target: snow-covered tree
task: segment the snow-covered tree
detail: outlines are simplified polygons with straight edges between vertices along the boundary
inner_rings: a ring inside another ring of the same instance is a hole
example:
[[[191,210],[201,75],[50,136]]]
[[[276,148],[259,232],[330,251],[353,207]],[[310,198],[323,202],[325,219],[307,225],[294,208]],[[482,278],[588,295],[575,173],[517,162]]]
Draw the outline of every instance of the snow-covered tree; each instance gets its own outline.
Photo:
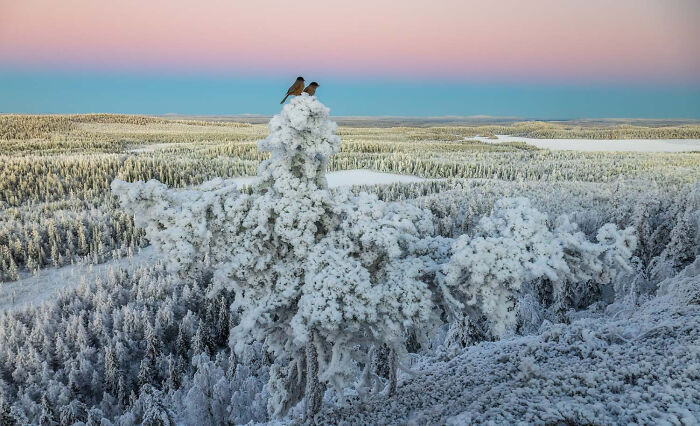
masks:
[[[551,230],[547,223],[547,217],[531,206],[529,200],[522,198],[497,200],[491,215],[482,218],[478,223],[473,235],[464,235],[456,239],[452,247],[452,255],[443,268],[444,277],[441,281],[456,307],[484,315],[491,324],[490,329],[496,338],[503,336],[516,322],[518,296],[524,284],[536,282],[538,289],[552,294],[555,302],[563,303],[571,290],[570,283],[604,284],[609,282],[617,269],[625,269],[635,247],[634,229],[618,230],[615,225],[607,224],[598,231],[597,242],[590,242],[566,216],[559,217],[557,226]]]
[[[16,418],[12,412],[12,407],[5,401],[4,397],[0,393],[0,425],[14,426],[19,424]]]
[[[340,139],[335,135],[336,125],[328,119],[328,109],[313,97],[299,96],[270,121],[271,134],[259,144],[259,150],[271,152],[271,158],[261,164],[252,194],[238,193],[235,184],[220,180],[207,183],[198,190],[173,191],[156,182],[131,184],[115,181],[112,186],[124,205],[136,214],[137,225],[145,226],[152,243],[168,254],[170,269],[186,274],[196,274],[208,269],[213,272],[214,296],[223,291],[233,293],[232,310],[240,313],[238,326],[232,330],[231,343],[237,352],[254,340],[265,341],[278,358],[314,367],[315,374],[306,377],[309,391],[319,389],[318,381],[333,383],[340,390],[357,376],[357,344],[381,342],[401,350],[406,330],[435,318],[429,290],[419,279],[421,262],[411,262],[410,246],[415,240],[434,232],[428,212],[409,205],[385,203],[368,194],[353,195],[347,192],[335,197],[328,191],[324,175],[328,157],[340,150]],[[318,402],[320,396],[306,394]],[[319,407],[311,404],[311,412]]]
[[[160,392],[150,386],[146,386],[142,388],[139,402],[142,408],[142,426],[173,426],[176,424],[174,414],[171,409],[163,400],[163,398]]]
[[[676,224],[669,234],[670,240],[658,258],[651,262],[651,273],[657,281],[670,277],[694,261],[700,252],[700,207],[700,183],[696,182],[689,189],[689,193],[685,201],[685,208],[680,210],[677,214]]]
[[[223,370],[204,353],[193,358],[196,370],[191,388],[187,393],[184,401],[186,418],[189,424],[198,424],[217,425],[226,424],[227,415],[226,410],[231,397],[230,383]]]
[[[59,416],[60,420],[60,424],[65,425],[71,425],[79,422],[83,422],[87,421],[87,408],[84,403],[78,400],[73,400],[68,404],[62,407],[61,407]]]
[[[491,336],[500,337],[512,329],[516,320],[516,305],[524,284],[531,283],[541,292],[552,294],[553,302],[563,304],[580,286],[607,282],[617,268],[624,267],[635,245],[632,229],[620,231],[613,224],[602,227],[593,243],[564,216],[554,226],[525,199],[505,199],[496,203],[490,216],[483,217],[470,233],[454,239],[438,235],[431,212],[406,202],[382,202],[376,195],[346,190],[330,192],[324,179],[328,158],[341,149],[335,123],[328,119],[329,110],[314,97],[303,95],[292,100],[270,122],[270,135],[258,144],[259,151],[270,152],[270,159],[261,163],[250,193],[240,192],[234,182],[218,179],[202,184],[199,189],[173,190],[156,181],[129,183],[116,180],[111,185],[124,207],[135,215],[135,224],[144,228],[152,244],[165,253],[169,269],[189,278],[212,274],[208,295],[213,306],[223,299],[232,301],[230,310],[239,320],[228,335],[231,347],[239,355],[253,342],[264,342],[276,359],[270,375],[270,413],[281,415],[301,398],[298,385],[305,380],[306,415],[311,418],[319,409],[326,383],[339,393],[359,377],[372,377],[372,347],[388,347],[389,392],[396,388],[396,367],[405,353],[408,336],[424,336],[438,325],[442,314],[459,321],[466,315],[476,322],[485,316]],[[214,336],[201,320],[192,341],[193,355],[209,353],[221,332],[225,316],[212,318]],[[180,356],[185,357],[187,336],[181,328],[177,340]],[[193,391],[187,400],[198,401],[210,391]],[[197,368],[208,372],[206,361]],[[194,409],[201,406],[201,401],[189,404]],[[452,229],[469,229],[463,224]],[[200,383],[206,373],[198,373]]]

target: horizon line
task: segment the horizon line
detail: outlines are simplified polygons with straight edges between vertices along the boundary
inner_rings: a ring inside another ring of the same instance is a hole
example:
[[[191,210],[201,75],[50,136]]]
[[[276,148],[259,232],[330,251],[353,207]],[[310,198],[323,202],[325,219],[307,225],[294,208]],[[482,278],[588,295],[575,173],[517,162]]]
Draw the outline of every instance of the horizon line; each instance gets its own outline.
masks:
[[[550,118],[519,116],[505,116],[476,114],[478,115],[361,115],[330,115],[333,119],[344,120],[404,120],[408,121],[417,120],[478,121],[498,120],[511,121],[531,121],[554,122],[581,121],[622,122],[639,122],[650,121],[673,122],[700,122],[700,118],[684,117],[586,117],[570,117]],[[0,111],[0,116],[16,115],[25,116],[65,116],[88,115],[116,115],[192,120],[199,118],[213,119],[218,118],[241,119],[249,118],[258,120],[272,118],[275,114],[244,113],[240,114],[191,114],[171,113],[155,114],[133,113],[98,112],[58,113],[28,113]]]

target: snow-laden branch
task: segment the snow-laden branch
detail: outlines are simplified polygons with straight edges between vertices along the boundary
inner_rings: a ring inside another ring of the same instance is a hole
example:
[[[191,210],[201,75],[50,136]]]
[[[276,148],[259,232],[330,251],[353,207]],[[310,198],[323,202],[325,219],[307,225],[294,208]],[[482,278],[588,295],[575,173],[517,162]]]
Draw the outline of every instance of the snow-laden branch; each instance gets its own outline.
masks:
[[[619,230],[612,224],[607,224],[598,231],[597,242],[590,242],[566,216],[559,217],[557,228],[549,229],[546,216],[531,206],[529,200],[522,198],[497,200],[491,215],[479,220],[473,235],[464,235],[456,239],[452,247],[452,255],[444,267],[444,282],[453,291],[457,298],[484,314],[491,323],[493,335],[502,336],[515,322],[517,313],[515,307],[519,290],[526,282],[545,281],[550,285],[555,297],[564,298],[568,283],[577,282],[606,284],[618,268],[626,268],[636,243],[633,229]]]

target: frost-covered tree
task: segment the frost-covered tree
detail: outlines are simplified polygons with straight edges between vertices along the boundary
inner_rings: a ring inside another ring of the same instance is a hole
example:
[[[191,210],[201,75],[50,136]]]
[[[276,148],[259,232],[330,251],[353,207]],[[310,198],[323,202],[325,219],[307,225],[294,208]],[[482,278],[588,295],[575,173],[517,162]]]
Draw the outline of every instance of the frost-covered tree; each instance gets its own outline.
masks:
[[[14,426],[19,424],[16,417],[12,414],[12,407],[5,401],[4,397],[0,393],[0,425]]]
[[[328,157],[340,149],[340,139],[335,135],[336,125],[328,119],[328,109],[313,97],[299,96],[270,121],[271,134],[259,144],[259,150],[271,152],[271,158],[261,164],[252,194],[239,193],[232,182],[217,180],[207,183],[199,190],[173,191],[156,182],[128,184],[116,180],[112,186],[126,207],[134,212],[138,225],[145,227],[152,243],[168,254],[170,269],[187,275],[213,271],[213,296],[222,291],[233,294],[232,310],[239,313],[239,324],[232,330],[231,344],[238,353],[251,341],[265,341],[281,363],[305,366],[306,376],[309,412],[317,411],[323,382],[332,383],[339,391],[357,376],[358,344],[385,343],[401,351],[406,330],[436,319],[428,287],[420,281],[422,261],[414,262],[410,247],[416,240],[433,232],[430,214],[410,205],[385,203],[368,194],[353,195],[347,192],[335,197],[328,191],[324,175]],[[200,346],[195,335],[194,347]]]
[[[608,283],[618,269],[628,268],[627,263],[636,244],[634,229],[618,230],[615,225],[607,224],[598,231],[597,242],[590,242],[566,216],[559,217],[556,228],[550,229],[547,223],[547,217],[531,206],[527,198],[498,200],[491,215],[482,218],[478,223],[473,235],[464,235],[456,239],[452,247],[452,255],[443,268],[444,279],[440,280],[456,307],[484,315],[490,323],[490,329],[496,337],[503,336],[516,322],[518,296],[526,283],[535,283],[536,290],[551,294],[555,303],[564,304],[567,297],[572,297],[572,283],[584,283],[592,285]]]
[[[175,419],[175,415],[164,401],[160,392],[150,386],[145,386],[141,391],[141,396],[139,400],[142,412],[142,426],[173,426],[176,424]]]
[[[689,193],[685,201],[685,208],[678,211],[674,227],[669,234],[669,241],[660,255],[651,262],[651,273],[657,281],[670,277],[694,261],[700,252],[700,207],[700,183],[696,183],[689,189]]]
[[[388,348],[389,391],[396,389],[396,368],[405,352],[409,335],[420,338],[438,325],[442,316],[461,321],[466,313],[474,322],[486,318],[491,336],[501,337],[514,327],[517,314],[516,305],[525,284],[552,298],[551,302],[564,307],[584,286],[608,282],[618,268],[624,268],[635,246],[633,232],[605,224],[594,243],[564,216],[554,226],[525,199],[504,199],[468,233],[453,239],[438,235],[432,213],[411,203],[381,201],[376,195],[346,190],[329,192],[324,175],[329,157],[341,149],[335,123],[328,119],[329,110],[313,97],[302,95],[292,100],[270,122],[270,135],[258,144],[259,151],[270,152],[270,159],[262,162],[250,193],[240,192],[234,182],[218,179],[204,183],[199,189],[173,190],[156,181],[129,183],[116,180],[111,185],[124,207],[134,214],[136,226],[144,227],[150,242],[167,255],[168,269],[187,277],[211,276],[210,305],[232,299],[230,310],[239,319],[228,335],[231,347],[239,355],[253,342],[264,342],[275,358],[270,374],[268,408],[271,414],[283,414],[305,396],[307,419],[319,410],[326,383],[339,394],[361,376],[360,391],[379,377],[368,370],[376,366],[373,347]],[[214,336],[201,320],[192,340],[193,356],[209,350],[220,336],[225,317],[215,318],[216,307],[209,310]],[[200,409],[202,396],[212,394],[211,385],[205,390],[190,390],[191,409]],[[185,335],[181,327],[178,337],[181,357],[185,357]],[[209,363],[198,365],[199,382],[203,383]],[[304,394],[297,389],[305,382]],[[463,224],[452,229],[469,229]]]
[[[79,422],[83,422],[87,421],[87,408],[85,404],[78,400],[74,400],[61,408],[59,417],[61,425],[71,425]]]
[[[231,397],[231,390],[230,383],[222,368],[213,361],[204,353],[193,358],[196,372],[193,378],[193,383],[184,400],[185,414],[189,424],[198,424],[219,425],[226,424],[227,414],[226,410]]]

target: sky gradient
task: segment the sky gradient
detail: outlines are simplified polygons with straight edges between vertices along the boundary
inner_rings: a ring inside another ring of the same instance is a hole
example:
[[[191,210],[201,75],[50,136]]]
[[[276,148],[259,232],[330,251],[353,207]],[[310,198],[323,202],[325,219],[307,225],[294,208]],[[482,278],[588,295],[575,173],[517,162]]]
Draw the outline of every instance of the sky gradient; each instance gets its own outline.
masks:
[[[205,114],[274,113],[286,89],[298,74],[321,83],[318,95],[339,115],[513,115],[531,118],[622,117],[700,117],[700,2],[689,0],[548,0],[443,1],[403,0],[306,1],[154,0],[145,1],[125,0],[0,0],[0,112],[101,112]]]

